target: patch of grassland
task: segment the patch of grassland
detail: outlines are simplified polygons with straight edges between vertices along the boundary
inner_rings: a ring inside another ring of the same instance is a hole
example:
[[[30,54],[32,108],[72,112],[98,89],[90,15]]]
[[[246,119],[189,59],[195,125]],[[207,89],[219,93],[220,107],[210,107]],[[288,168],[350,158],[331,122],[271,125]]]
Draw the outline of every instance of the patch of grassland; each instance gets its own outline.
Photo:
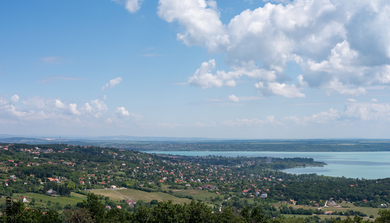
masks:
[[[16,193],[11,197],[16,200],[23,196],[30,202],[32,201],[32,198],[35,198],[35,206],[46,206],[47,202],[50,201],[53,203],[57,203],[57,202],[64,206],[68,204],[72,205],[76,205],[78,203],[84,201],[82,200],[86,200],[86,196],[79,194],[75,193],[71,193],[71,197],[62,196],[56,197],[52,197],[47,195],[35,193]],[[29,203],[25,204],[29,206]],[[41,203],[40,199],[41,200],[43,201]]]
[[[142,200],[146,202],[150,202],[151,200],[166,201],[170,200],[175,204],[179,204],[190,203],[191,201],[190,199],[184,198],[178,198],[174,196],[165,193],[159,192],[147,192],[138,190],[130,189],[116,189],[115,191],[123,195],[136,201],[138,200]],[[111,190],[103,189],[105,190],[91,190],[90,192],[110,197],[110,199],[114,200],[115,201],[124,200],[125,198]]]
[[[324,208],[321,210],[326,211],[330,211],[345,212],[348,210],[359,211],[363,213],[367,214],[368,218],[371,214],[372,215],[376,218],[379,217],[379,212],[380,208],[362,207],[352,205],[354,204],[344,202],[339,204],[343,207],[330,207]],[[301,208],[306,209],[311,209],[315,210],[317,208],[315,207],[308,206],[302,205],[297,205],[287,204],[288,207],[292,207],[295,209]],[[277,207],[281,205],[281,203],[279,203],[274,206]],[[324,217],[326,217],[330,218],[329,215],[324,215]],[[390,210],[390,208],[388,208],[384,210]],[[334,218],[339,216],[332,216]],[[321,217],[323,215],[317,215]]]

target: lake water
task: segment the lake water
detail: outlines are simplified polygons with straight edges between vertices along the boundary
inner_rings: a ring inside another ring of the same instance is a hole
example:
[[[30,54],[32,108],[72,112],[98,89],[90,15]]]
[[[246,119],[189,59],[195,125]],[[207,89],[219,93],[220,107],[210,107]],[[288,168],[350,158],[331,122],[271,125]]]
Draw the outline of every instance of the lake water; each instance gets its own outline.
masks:
[[[206,156],[211,155],[233,157],[241,156],[254,157],[278,157],[282,158],[301,157],[312,158],[316,161],[321,161],[329,164],[322,167],[317,167],[295,168],[283,170],[284,172],[296,174],[316,173],[320,175],[339,177],[358,178],[373,179],[386,178],[390,178],[390,152],[266,152],[258,151],[254,152],[242,151],[157,151],[148,153],[153,153],[192,156]]]

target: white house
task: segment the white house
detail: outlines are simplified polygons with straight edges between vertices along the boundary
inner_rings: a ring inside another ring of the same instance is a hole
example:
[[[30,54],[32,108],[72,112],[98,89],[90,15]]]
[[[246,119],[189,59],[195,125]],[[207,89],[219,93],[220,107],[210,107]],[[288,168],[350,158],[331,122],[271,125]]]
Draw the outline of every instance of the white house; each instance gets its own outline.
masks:
[[[260,197],[264,199],[267,198],[267,194],[261,194],[261,196]]]

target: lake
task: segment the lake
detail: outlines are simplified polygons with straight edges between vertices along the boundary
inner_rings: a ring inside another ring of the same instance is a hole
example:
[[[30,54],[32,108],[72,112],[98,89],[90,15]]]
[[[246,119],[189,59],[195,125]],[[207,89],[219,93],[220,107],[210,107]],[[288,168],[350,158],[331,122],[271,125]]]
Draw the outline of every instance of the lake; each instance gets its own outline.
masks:
[[[241,156],[254,157],[275,157],[288,158],[297,157],[314,158],[315,161],[321,161],[329,164],[322,167],[310,167],[286,169],[282,171],[294,174],[302,174],[315,173],[321,175],[337,177],[358,178],[373,179],[386,178],[390,177],[390,152],[286,152],[240,151],[156,151],[150,152],[147,153],[153,153],[192,156],[206,156],[211,155],[233,157]]]

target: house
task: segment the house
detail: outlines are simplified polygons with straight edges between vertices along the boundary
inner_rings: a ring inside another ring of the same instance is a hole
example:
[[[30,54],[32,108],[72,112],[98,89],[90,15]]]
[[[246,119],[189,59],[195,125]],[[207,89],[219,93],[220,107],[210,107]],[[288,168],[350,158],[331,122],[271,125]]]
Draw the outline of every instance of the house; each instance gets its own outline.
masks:
[[[328,206],[336,206],[338,205],[334,202],[336,201],[330,201],[329,203],[328,201]]]
[[[111,188],[112,189],[116,189],[117,187],[115,185],[111,185],[110,189]]]
[[[15,175],[11,175],[10,177],[12,180],[16,180],[16,176]]]
[[[191,187],[191,185],[189,184],[184,185],[187,187]]]
[[[267,198],[267,194],[264,193],[263,195],[262,193],[260,197],[263,199]]]
[[[377,207],[380,208],[387,208],[387,204],[381,204]]]
[[[131,200],[126,200],[126,203],[132,208],[134,208],[134,204],[136,204],[136,202],[135,201],[130,199]]]
[[[28,199],[27,201],[26,197],[22,196],[21,199],[23,203],[28,203]]]
[[[118,209],[122,209],[121,206],[117,206]]]
[[[332,215],[333,213],[333,211],[325,211],[325,213],[323,214],[328,215]]]
[[[51,189],[47,191],[47,194],[52,196],[56,196],[56,194],[57,192]]]

